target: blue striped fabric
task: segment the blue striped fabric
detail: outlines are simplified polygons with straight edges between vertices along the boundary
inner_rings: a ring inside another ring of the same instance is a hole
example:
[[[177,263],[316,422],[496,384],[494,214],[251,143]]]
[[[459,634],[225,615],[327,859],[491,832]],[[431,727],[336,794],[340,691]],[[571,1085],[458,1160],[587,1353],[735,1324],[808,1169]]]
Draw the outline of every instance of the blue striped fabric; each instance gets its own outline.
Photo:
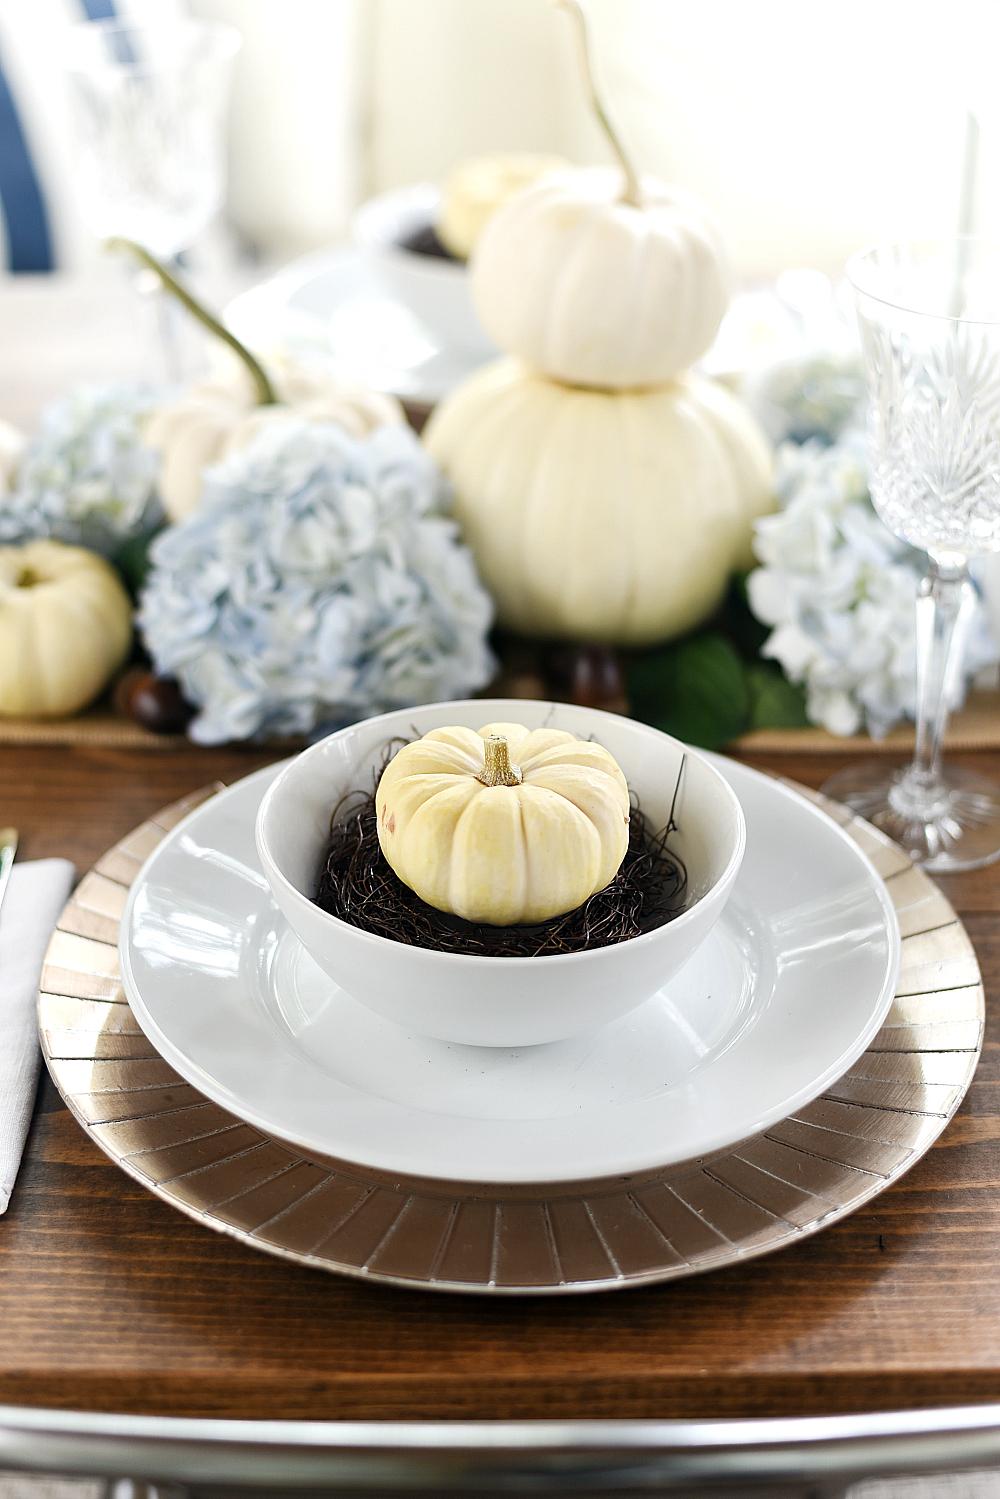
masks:
[[[53,248],[48,215],[19,115],[0,59],[0,194],[7,231],[9,267],[14,272],[44,272],[53,270]]]
[[[48,215],[40,182],[30,152],[28,143],[0,57],[0,195],[7,234],[10,270],[17,273],[46,272],[54,268],[53,244]],[[88,20],[116,18],[115,0],[79,0]]]

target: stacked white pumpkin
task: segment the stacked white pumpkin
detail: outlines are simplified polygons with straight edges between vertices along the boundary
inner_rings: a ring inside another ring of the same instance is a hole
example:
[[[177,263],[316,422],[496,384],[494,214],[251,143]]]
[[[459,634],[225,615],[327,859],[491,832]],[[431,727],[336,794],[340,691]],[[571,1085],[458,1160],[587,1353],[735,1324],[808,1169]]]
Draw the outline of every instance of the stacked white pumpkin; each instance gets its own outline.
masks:
[[[688,369],[713,343],[728,300],[729,276],[720,239],[701,207],[682,192],[645,178],[636,203],[623,196],[620,172],[596,169],[557,173],[523,192],[488,222],[470,264],[472,296],[483,327],[510,356],[480,368],[437,408],[425,433],[425,444],[455,485],[457,516],[504,625],[523,634],[637,646],[671,638],[699,624],[718,607],[733,571],[751,565],[752,521],[773,507],[771,456],[766,440],[745,408],[726,389]]]
[[[752,565],[752,521],[773,507],[770,447],[748,412],[726,389],[689,371],[714,341],[729,298],[730,275],[722,243],[704,208],[691,195],[650,178],[637,179],[587,76],[595,108],[622,165],[621,169],[572,169],[545,176],[499,209],[487,222],[470,261],[470,287],[478,316],[507,357],[480,368],[437,408],[425,432],[425,444],[456,487],[456,513],[502,624],[524,635],[641,646],[674,637],[701,623],[719,606],[732,571]]]

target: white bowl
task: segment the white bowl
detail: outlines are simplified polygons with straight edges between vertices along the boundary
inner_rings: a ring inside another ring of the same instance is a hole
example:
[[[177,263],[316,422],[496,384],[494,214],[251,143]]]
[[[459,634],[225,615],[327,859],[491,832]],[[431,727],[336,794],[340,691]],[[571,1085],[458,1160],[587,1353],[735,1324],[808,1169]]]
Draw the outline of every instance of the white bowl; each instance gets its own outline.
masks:
[[[354,999],[388,1019],[426,1036],[469,1045],[516,1047],[555,1041],[590,1031],[640,1006],[670,980],[700,945],[723,910],[743,858],[747,833],[740,803],[725,779],[700,754],[650,727],[619,716],[568,705],[524,700],[481,699],[423,706],[364,720],[318,742],[284,767],[265,794],[256,821],[256,845],[273,897],[301,942],[319,966]],[[573,954],[528,958],[458,955],[407,945],[360,930],[321,910],[313,901],[328,848],[331,813],[347,792],[369,788],[390,739],[418,737],[435,727],[454,724],[475,728],[498,721],[553,727],[599,742],[616,758],[652,827],[666,827],[680,776],[669,848],[685,863],[691,904],[681,914],[657,929],[616,944]]]
[[[440,201],[440,190],[432,183],[420,183],[377,195],[360,206],[351,218],[351,239],[365,253],[388,294],[408,308],[438,341],[450,348],[478,353],[484,358],[497,356],[500,352],[482,328],[471,301],[465,264],[419,253],[405,248],[404,244],[414,233],[434,226]]]

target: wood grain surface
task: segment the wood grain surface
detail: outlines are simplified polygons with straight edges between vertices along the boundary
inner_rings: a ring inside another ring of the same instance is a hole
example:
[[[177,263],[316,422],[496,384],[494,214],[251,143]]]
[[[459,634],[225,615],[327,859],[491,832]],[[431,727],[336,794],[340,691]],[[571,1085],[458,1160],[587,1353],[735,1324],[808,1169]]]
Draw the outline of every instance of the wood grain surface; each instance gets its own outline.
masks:
[[[506,1302],[405,1292],[350,1282],[270,1259],[182,1217],[117,1170],[84,1135],[46,1078],[10,1209],[0,1220],[0,1401],[66,1408],[241,1417],[331,1419],[607,1418],[828,1413],[1000,1400],[1000,1101],[996,1004],[1000,979],[1000,871],[995,868],[937,880],[974,942],[986,988],[988,1021],[982,1062],[964,1104],[938,1144],[900,1181],[869,1206],[812,1238],[761,1260],[675,1284],[577,1299]],[[22,830],[21,858],[68,855],[82,873],[112,844],[161,806],[212,780],[231,781],[276,758],[274,751],[182,748],[166,752],[58,748],[0,748],[0,819]],[[836,756],[781,754],[749,761],[815,787],[844,761]],[[969,755],[961,762],[1000,775],[1000,754]]]

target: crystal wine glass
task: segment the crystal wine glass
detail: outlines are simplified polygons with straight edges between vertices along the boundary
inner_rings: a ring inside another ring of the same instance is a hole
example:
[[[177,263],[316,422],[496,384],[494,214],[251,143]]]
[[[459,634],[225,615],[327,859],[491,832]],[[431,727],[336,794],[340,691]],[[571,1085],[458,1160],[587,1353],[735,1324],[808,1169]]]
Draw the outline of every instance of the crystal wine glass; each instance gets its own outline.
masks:
[[[225,179],[223,125],[231,68],[241,38],[231,27],[182,19],[141,25],[118,21],[87,22],[70,29],[65,60],[75,132],[76,185],[82,216],[100,239],[116,235],[136,240],[159,258],[169,260],[192,244],[221,206]]]
[[[82,218],[99,239],[119,237],[134,241],[167,263],[192,245],[222,205],[226,178],[224,124],[233,61],[242,41],[236,31],[226,25],[181,19],[135,23],[113,20],[82,23],[69,29],[64,55],[75,150],[75,187]],[[158,287],[162,343],[169,367],[178,363],[178,328],[169,321],[175,313]]]
[[[929,566],[917,594],[917,702],[915,754],[911,764],[894,770],[879,761],[848,768],[827,781],[822,790],[853,808],[901,845],[914,861],[931,870],[964,870],[1000,859],[1000,783],[942,763],[942,743],[950,705],[959,683],[965,632],[975,596],[966,565],[971,556],[1000,550],[1000,244],[969,238],[943,240],[879,245],[855,255],[846,270],[856,298],[867,384],[869,488],[876,511],[895,534],[928,553]]]

